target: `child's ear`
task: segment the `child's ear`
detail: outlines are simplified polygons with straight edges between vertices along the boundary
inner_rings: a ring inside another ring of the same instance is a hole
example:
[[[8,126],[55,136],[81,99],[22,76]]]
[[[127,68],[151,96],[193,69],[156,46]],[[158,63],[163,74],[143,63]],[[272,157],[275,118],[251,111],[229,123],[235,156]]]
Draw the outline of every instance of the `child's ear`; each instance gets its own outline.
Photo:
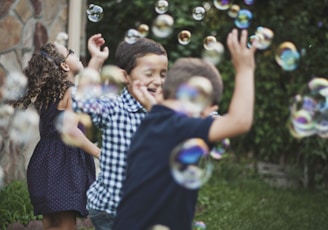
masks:
[[[64,71],[69,72],[70,70],[70,68],[67,63],[63,62],[60,64],[60,66]]]
[[[121,69],[123,77],[123,82],[124,84],[128,84],[129,82],[128,76],[129,77],[126,71],[122,69]]]

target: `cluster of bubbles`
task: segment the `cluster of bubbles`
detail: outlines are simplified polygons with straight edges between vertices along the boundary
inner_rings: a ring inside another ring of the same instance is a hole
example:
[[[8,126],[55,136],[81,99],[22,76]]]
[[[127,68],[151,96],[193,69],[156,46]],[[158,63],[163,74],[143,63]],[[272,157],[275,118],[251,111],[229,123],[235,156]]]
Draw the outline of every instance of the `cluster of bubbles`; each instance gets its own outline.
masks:
[[[10,102],[17,99],[23,95],[25,91],[27,84],[27,79],[25,75],[21,72],[13,71],[8,74],[0,86],[0,161],[7,154],[9,154],[9,158],[15,158],[15,154],[17,157],[27,146],[34,136],[35,130],[39,129],[38,128],[39,120],[39,116],[37,112],[32,108],[25,110],[14,109],[10,104]],[[3,178],[5,174],[10,172],[6,172],[0,167],[0,185],[3,184]]]
[[[290,108],[290,117],[288,125],[291,135],[297,138],[302,138],[314,135],[317,135],[322,138],[328,138],[328,80],[320,77],[316,77],[307,83],[307,87],[304,93],[296,95],[294,98]]]
[[[168,13],[169,9],[169,0],[156,0],[154,8],[157,15],[150,26],[146,24],[139,24],[136,28],[132,28],[127,31],[125,35],[125,41],[129,43],[134,43],[139,38],[148,36],[150,29],[154,35],[159,38],[166,38],[170,36],[174,30],[174,18]],[[232,0],[213,0],[212,4],[216,10],[227,11],[227,15],[234,20],[234,25],[240,29],[245,29],[249,28],[252,22],[253,16],[252,12],[248,9],[242,8]],[[293,43],[289,41],[285,41],[280,44],[276,51],[275,58],[278,65],[285,71],[294,71],[298,66],[300,55]],[[255,33],[249,37],[249,47],[253,44],[259,49],[262,50],[267,49],[271,44],[274,34],[272,29],[259,25]],[[203,59],[212,63],[215,65],[219,64],[222,60],[224,52],[224,47],[219,41],[215,41],[212,46],[208,46],[204,43],[204,49],[201,54]],[[193,19],[197,21],[202,21],[206,16],[206,14],[212,7],[209,2],[204,2],[203,4],[193,8],[191,14]],[[99,22],[103,17],[103,11],[102,7],[94,4],[90,4],[87,13],[89,20],[93,22]],[[177,33],[177,42],[181,45],[187,46],[192,40],[192,32],[188,30],[184,29]],[[244,4],[247,6],[251,6],[255,4],[255,0],[244,0]],[[206,38],[204,38],[205,43]]]

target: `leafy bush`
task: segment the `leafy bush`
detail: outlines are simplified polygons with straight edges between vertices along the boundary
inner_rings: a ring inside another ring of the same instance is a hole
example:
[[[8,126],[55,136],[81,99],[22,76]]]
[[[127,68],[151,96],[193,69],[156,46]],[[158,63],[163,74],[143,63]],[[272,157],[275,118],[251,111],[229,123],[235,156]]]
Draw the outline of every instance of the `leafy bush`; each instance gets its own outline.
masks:
[[[328,168],[327,164],[328,148],[324,140],[315,136],[301,139],[296,139],[290,134],[286,124],[289,118],[289,107],[292,98],[301,91],[313,77],[327,77],[328,67],[324,58],[328,52],[328,47],[325,45],[328,39],[328,5],[327,1],[312,1],[300,0],[295,5],[286,0],[276,1],[255,1],[255,5],[247,5],[241,0],[235,0],[233,4],[237,4],[242,8],[249,9],[253,14],[253,19],[248,30],[252,35],[258,26],[268,27],[274,31],[274,37],[271,46],[266,50],[258,50],[256,58],[257,65],[256,74],[256,100],[254,124],[252,130],[246,135],[232,140],[232,148],[240,155],[251,152],[257,160],[262,160],[277,163],[293,164],[302,169],[309,167],[309,183],[322,186],[328,179]],[[228,16],[226,11],[220,11],[212,6],[202,21],[193,20],[191,14],[193,7],[207,3],[213,6],[213,1],[187,0],[170,0],[168,13],[174,17],[175,21],[173,34],[165,39],[157,38],[150,32],[148,36],[162,44],[168,51],[170,63],[174,62],[177,58],[187,56],[200,57],[204,36],[213,35],[225,45],[226,36],[231,29],[235,27],[233,19]],[[136,28],[138,24],[143,23],[151,26],[153,20],[157,14],[154,9],[155,1],[133,0],[114,1],[96,0],[88,3],[99,4],[104,8],[104,19],[98,23],[88,22],[87,27],[88,36],[95,33],[101,32],[104,36],[110,49],[110,57],[107,62],[112,64],[116,46],[124,37],[125,32],[131,28]],[[285,71],[280,68],[275,61],[275,51],[283,41],[289,41],[294,43],[301,55],[300,63],[297,69],[293,71]],[[224,114],[228,107],[234,86],[233,75],[233,69],[230,62],[229,52],[225,52],[225,59],[217,66],[221,72],[225,87],[223,98],[220,107],[220,112]],[[177,33],[183,29],[189,29],[193,35],[191,41],[186,47],[177,43]]]

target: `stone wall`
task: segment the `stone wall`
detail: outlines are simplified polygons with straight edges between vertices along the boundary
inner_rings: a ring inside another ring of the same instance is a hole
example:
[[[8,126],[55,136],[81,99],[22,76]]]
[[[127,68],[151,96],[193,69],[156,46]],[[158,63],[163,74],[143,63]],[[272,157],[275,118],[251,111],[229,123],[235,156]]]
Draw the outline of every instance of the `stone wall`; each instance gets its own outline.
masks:
[[[55,1],[51,0],[1,0],[0,9],[0,79],[4,79],[10,72],[22,71],[26,66],[33,53],[39,49],[44,44],[49,41],[55,41],[58,33],[63,32],[68,33],[69,0],[59,0]],[[24,179],[25,175],[24,168],[27,164],[32,151],[39,137],[38,130],[35,130],[35,136],[32,140],[29,147],[23,153],[19,154],[21,157],[12,162],[13,168],[8,166],[9,162],[1,162],[1,159],[8,158],[4,154],[15,154],[10,152],[5,153],[1,150],[0,163],[3,169],[7,169],[6,174],[11,175],[11,179]],[[80,54],[85,55],[85,13],[85,8],[81,12],[82,23],[81,30],[81,45]],[[80,0],[85,2],[84,7],[86,7],[86,0]]]

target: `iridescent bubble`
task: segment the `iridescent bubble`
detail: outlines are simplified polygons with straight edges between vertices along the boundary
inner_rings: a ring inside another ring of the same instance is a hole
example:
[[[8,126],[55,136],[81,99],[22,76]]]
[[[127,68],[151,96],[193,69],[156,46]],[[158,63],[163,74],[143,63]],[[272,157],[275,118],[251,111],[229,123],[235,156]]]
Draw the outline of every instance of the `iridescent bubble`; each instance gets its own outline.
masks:
[[[195,221],[193,225],[193,229],[196,230],[205,230],[206,228],[206,224],[202,221]]]
[[[292,113],[291,122],[290,133],[295,137],[297,138],[301,138],[313,135],[316,133],[315,125],[313,121],[312,116],[309,111],[303,110],[304,109],[297,111],[293,114]]]
[[[0,133],[3,133],[7,135],[9,130],[9,127],[11,123],[12,118],[14,115],[15,110],[14,109],[11,105],[6,104],[2,104],[0,107]]]
[[[161,38],[165,38],[172,34],[173,29],[174,21],[173,17],[167,14],[160,14],[162,15],[158,15],[153,22],[152,29],[153,34],[157,37]]]
[[[255,0],[244,0],[244,3],[247,5],[253,5],[255,2]]]
[[[210,105],[213,90],[212,86],[209,80],[203,77],[199,76],[194,76],[185,84],[180,85],[178,89],[176,94],[176,98],[181,101],[180,112],[188,114],[195,117],[199,117],[204,108]]]
[[[245,9],[240,9],[238,13],[236,18],[235,19],[235,23],[236,27],[237,27],[241,29],[245,29],[249,27],[253,16],[251,12],[249,10]]]
[[[271,45],[274,34],[272,30],[266,27],[259,26],[256,30],[255,35],[258,36],[259,39],[257,43],[256,42],[256,47],[261,50],[267,49],[270,45]]]
[[[82,71],[81,71],[78,77],[76,93],[75,96],[77,100],[86,100],[92,98],[99,97],[102,95],[101,80],[99,73],[99,72],[91,68],[86,68]]]
[[[149,26],[146,24],[140,24],[137,29],[141,37],[146,37],[148,35],[149,31]]]
[[[287,71],[291,71],[295,70],[298,66],[300,57],[300,55],[296,48],[294,44],[290,42],[283,42],[278,48],[276,51],[275,59],[278,64],[283,70]]]
[[[230,8],[233,3],[233,0],[213,0],[213,3],[216,8],[220,10],[226,10]]]
[[[194,19],[199,21],[203,19],[204,19],[206,12],[204,7],[200,6],[196,7],[195,7],[192,12],[192,15]]]
[[[87,10],[86,11],[88,18],[91,22],[99,22],[103,17],[103,8],[101,6],[93,4],[90,4]]]
[[[236,18],[240,9],[240,6],[236,4],[234,4],[229,8],[228,13],[229,17],[234,18]]]
[[[9,133],[11,140],[12,140],[16,143],[22,144],[26,144],[30,142],[33,137],[34,133],[38,130],[39,122],[39,114],[33,109],[29,109],[25,110],[20,110],[16,111],[15,115],[12,120]]]
[[[315,77],[317,78],[314,78],[308,82],[308,87],[311,91],[312,93],[316,93],[323,89],[324,89],[328,88],[328,80],[324,78],[320,77]]]
[[[212,49],[213,47],[213,45],[212,47],[213,43],[217,42],[217,40],[215,36],[208,36],[204,38],[203,43],[203,47],[208,50]]]
[[[124,76],[122,71],[118,66],[112,65],[105,65],[101,70],[100,75],[102,87],[102,94],[105,95],[119,95],[124,87]]]
[[[328,138],[328,114],[324,113],[320,113],[319,115],[315,117],[315,129],[318,136],[322,138]]]
[[[168,11],[168,7],[169,5],[168,1],[164,0],[158,0],[155,5],[155,11],[159,14],[163,14],[167,12]]]
[[[224,56],[224,47],[222,43],[217,41],[218,42],[212,42],[209,46],[208,44],[208,48],[203,50],[202,54],[202,58],[203,60],[213,64],[213,65],[217,65],[218,64],[223,60]]]
[[[178,37],[178,42],[182,45],[186,45],[190,43],[191,39],[191,32],[187,30],[183,30],[179,32]]]
[[[135,43],[137,40],[141,38],[141,36],[138,30],[134,29],[130,29],[126,32],[124,40],[128,43],[131,44]]]
[[[180,185],[188,189],[197,189],[207,182],[211,175],[213,170],[213,165],[209,156],[209,150],[207,145],[202,139],[198,138],[192,138],[180,144],[174,148],[171,154],[170,158],[170,162],[171,172],[176,182]]]
[[[79,136],[78,130],[76,125],[78,124],[78,118],[77,114],[72,111],[68,110],[61,112],[57,117],[55,121],[55,126],[58,132],[61,136],[62,141],[66,144],[72,146],[78,146],[81,144],[79,138],[75,138]]]
[[[56,38],[55,42],[62,45],[66,47],[67,45],[68,38],[68,34],[65,32],[59,32],[56,37]]]
[[[213,159],[218,160],[222,159],[222,156],[226,153],[230,146],[230,140],[229,138],[225,138],[220,142],[218,143],[211,149],[210,154]]]
[[[14,71],[12,72],[11,72],[6,76],[4,84],[2,91],[3,95],[3,100],[6,101],[16,100],[24,95],[27,84],[27,80],[26,76],[22,73],[18,71]]]

